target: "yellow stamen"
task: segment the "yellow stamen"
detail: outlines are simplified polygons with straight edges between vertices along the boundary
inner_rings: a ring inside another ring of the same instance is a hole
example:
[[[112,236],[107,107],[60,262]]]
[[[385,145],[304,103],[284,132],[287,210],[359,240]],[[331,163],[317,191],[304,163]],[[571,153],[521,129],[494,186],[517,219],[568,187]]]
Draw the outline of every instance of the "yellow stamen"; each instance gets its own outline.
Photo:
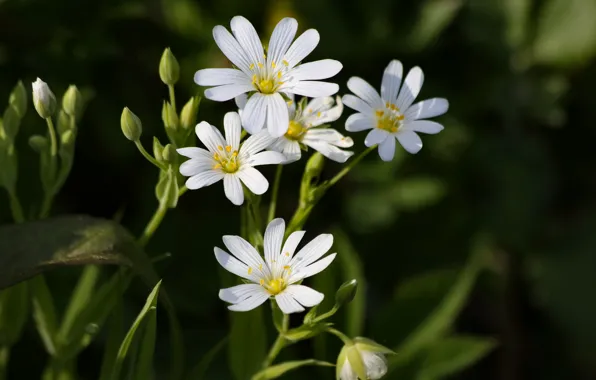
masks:
[[[289,252],[285,252],[285,256],[289,257],[290,255],[290,253]]]
[[[230,145],[227,145],[225,148],[227,152],[230,152],[232,148]]]
[[[253,269],[251,268],[253,267],[248,267],[248,273],[249,275],[252,274]]]
[[[263,68],[263,64],[259,62],[258,64],[257,64],[259,68]]]
[[[257,76],[255,73],[252,77],[252,83],[255,84],[257,83]]]
[[[322,112],[321,114],[321,112],[317,112],[317,117],[321,117]]]
[[[280,79],[281,79],[282,76],[282,72],[280,71],[278,72],[277,73],[277,78]]]
[[[275,88],[275,84],[273,80],[269,79],[263,79],[265,80],[261,80],[258,84],[258,87],[261,93],[268,94],[270,94],[274,92]]]
[[[218,145],[217,148],[218,150],[223,151],[224,148],[222,147],[224,146]]]
[[[374,113],[376,113],[377,117],[382,117],[384,115],[384,111],[382,110],[378,110]]]
[[[274,63],[272,60],[271,65],[271,67],[274,68],[276,67],[275,61]]]
[[[215,170],[222,168],[221,164],[215,164],[213,167],[214,171]]]
[[[260,281],[259,281],[261,286],[263,286],[265,282],[264,279],[260,279]]]
[[[259,269],[261,272],[263,268],[263,264],[259,264]]]
[[[288,265],[286,265],[282,268],[285,270],[289,270],[290,268],[290,266]]]
[[[254,63],[251,63],[249,67],[249,70],[253,70],[255,66]]]
[[[282,62],[285,66],[289,66],[289,62],[286,60],[282,60]]]

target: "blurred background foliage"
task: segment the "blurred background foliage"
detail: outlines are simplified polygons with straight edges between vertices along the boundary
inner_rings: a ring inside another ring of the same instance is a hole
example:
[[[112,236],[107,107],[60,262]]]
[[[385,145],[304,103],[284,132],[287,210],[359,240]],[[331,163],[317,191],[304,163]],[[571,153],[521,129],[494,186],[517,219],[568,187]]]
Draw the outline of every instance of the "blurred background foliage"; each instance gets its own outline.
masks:
[[[361,280],[358,298],[335,319],[350,335],[365,335],[399,351],[387,378],[431,380],[447,376],[460,379],[596,379],[596,298],[596,181],[591,168],[596,166],[594,118],[596,74],[596,0],[341,0],[200,1],[196,0],[1,0],[0,7],[0,88],[5,98],[19,78],[29,85],[38,75],[59,95],[72,83],[77,84],[88,102],[80,128],[73,171],[58,199],[53,213],[80,213],[109,218],[123,211],[123,224],[137,235],[157,206],[153,194],[157,173],[121,134],[119,120],[122,107],[129,106],[144,122],[143,144],[150,148],[152,134],[166,141],[159,114],[168,89],[160,82],[157,69],[162,50],[169,45],[181,64],[181,79],[177,87],[179,103],[203,91],[191,81],[196,69],[228,65],[212,40],[211,29],[240,13],[252,21],[263,37],[285,15],[297,18],[301,29],[318,28],[322,41],[309,59],[335,58],[345,66],[336,79],[345,94],[347,78],[356,74],[379,87],[383,69],[391,59],[400,59],[406,67],[421,66],[427,76],[420,98],[447,97],[451,111],[440,120],[447,127],[441,134],[424,138],[425,148],[415,157],[400,151],[392,163],[383,163],[373,154],[323,199],[306,225],[308,236],[334,231],[339,260],[312,281],[332,299],[333,292],[344,279],[355,277]],[[226,336],[229,312],[217,297],[221,274],[211,251],[224,234],[239,233],[239,209],[229,204],[218,185],[183,196],[177,209],[169,213],[148,249],[150,255],[173,254],[156,266],[175,304],[184,330],[190,367]],[[31,111],[23,123],[18,144],[21,168],[18,191],[24,203],[39,207],[37,156],[27,147],[27,136],[45,131],[45,124]],[[35,331],[31,325],[13,351],[9,378],[38,378],[47,360]],[[278,213],[288,219],[295,208],[302,166],[297,164],[284,169]],[[334,362],[340,345],[327,337],[289,348],[281,357],[306,358],[314,351],[318,358]],[[57,305],[65,306],[80,269],[69,268],[52,271],[47,277]],[[78,359],[80,379],[95,379],[105,343],[104,332]],[[158,318],[157,378],[167,378],[168,347],[166,318]],[[122,308],[131,322],[144,303],[149,289],[139,281],[128,291]],[[232,103],[202,102],[198,118],[219,125]],[[226,379],[232,376],[224,354],[217,354],[208,378]],[[322,378],[332,378],[332,369],[302,370],[286,375],[297,380],[310,373]],[[258,350],[259,342],[246,340],[244,347],[230,347],[243,354]],[[6,199],[1,195],[0,221],[10,222]],[[328,177],[341,167],[330,162],[323,174]],[[364,134],[354,136],[357,150],[362,150]],[[474,252],[484,251],[480,265]]]

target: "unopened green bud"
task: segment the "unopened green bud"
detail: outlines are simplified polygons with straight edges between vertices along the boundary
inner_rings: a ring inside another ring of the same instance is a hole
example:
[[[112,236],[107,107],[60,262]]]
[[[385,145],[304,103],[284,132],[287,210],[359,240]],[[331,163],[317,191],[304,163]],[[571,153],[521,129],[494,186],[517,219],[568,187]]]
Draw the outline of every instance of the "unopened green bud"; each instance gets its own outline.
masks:
[[[61,145],[64,146],[69,146],[74,142],[75,138],[74,132],[71,130],[69,130],[67,131],[61,135],[60,140],[61,138]]]
[[[29,138],[29,144],[30,146],[35,152],[40,153],[48,149],[49,147],[49,143],[47,138],[43,136],[39,135],[34,135]]]
[[[163,157],[162,153],[164,149],[163,145],[161,144],[157,138],[158,137],[154,137],[153,142],[153,150],[154,158],[158,161],[160,162],[163,161]]]
[[[142,133],[142,124],[140,119],[126,106],[123,110],[121,117],[121,127],[122,131],[126,138],[132,141],[138,141]]]
[[[182,109],[180,117],[180,122],[183,129],[187,130],[191,130],[195,127],[200,100],[200,96],[195,96],[190,99],[184,106]]]
[[[25,87],[22,82],[23,81],[18,81],[17,85],[13,89],[10,95],[9,100],[9,104],[14,107],[18,114],[19,118],[23,118],[26,112],[27,108],[27,95]]]
[[[32,87],[33,91],[32,91],[34,107],[38,113],[42,118],[46,119],[50,117],[54,114],[56,107],[56,99],[54,95],[46,83],[39,78],[37,78],[36,82],[33,82]]]
[[[6,109],[3,115],[2,124],[4,132],[6,136],[9,140],[14,140],[14,139],[18,132],[20,124],[20,118],[16,109],[10,104]]]
[[[357,337],[353,341],[345,344],[339,354],[336,366],[337,376],[338,379],[348,378],[353,379],[357,378],[364,379],[380,379],[386,374],[388,369],[386,355],[395,353],[391,350],[369,339]]]
[[[172,53],[170,48],[166,48],[163,53],[160,61],[159,70],[160,77],[163,82],[167,85],[174,85],[178,81],[179,77],[179,66],[178,62]]]
[[[179,120],[176,111],[170,103],[166,101],[164,101],[162,109],[162,119],[165,126],[168,129],[175,131],[178,129],[179,124]]]
[[[72,128],[72,123],[71,125],[70,117],[64,110],[60,110],[58,114],[57,123],[57,130],[59,134],[60,135],[61,135]]]
[[[342,284],[337,291],[335,297],[337,307],[343,306],[351,302],[354,298],[357,292],[358,284],[357,280],[353,279]]]
[[[173,163],[176,153],[175,148],[171,145],[173,144],[167,144],[164,148],[162,152],[162,160],[167,163]]]
[[[70,85],[64,95],[62,99],[62,107],[67,114],[75,118],[80,117],[81,113],[82,113],[83,103],[82,95],[81,94],[75,85]]]
[[[300,192],[301,202],[310,202],[312,188],[318,183],[320,175],[323,169],[325,161],[324,156],[318,152],[316,152],[308,159],[304,172],[300,188]]]

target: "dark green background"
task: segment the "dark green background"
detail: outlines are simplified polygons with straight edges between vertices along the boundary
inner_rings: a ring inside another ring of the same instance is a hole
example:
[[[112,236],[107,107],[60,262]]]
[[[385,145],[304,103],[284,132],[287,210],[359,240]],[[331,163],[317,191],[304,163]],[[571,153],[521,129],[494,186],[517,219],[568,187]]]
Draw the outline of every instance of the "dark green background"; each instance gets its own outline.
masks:
[[[161,121],[161,102],[168,94],[157,73],[162,50],[169,45],[181,64],[181,79],[177,86],[178,104],[203,91],[192,82],[196,69],[228,65],[211,38],[211,29],[239,13],[252,21],[264,37],[282,16],[297,17],[301,30],[318,28],[322,41],[308,60],[334,58],[345,66],[335,79],[344,95],[348,77],[357,75],[379,88],[383,69],[391,59],[401,59],[406,69],[418,64],[424,71],[426,80],[419,99],[438,96],[450,99],[450,112],[438,120],[446,126],[440,135],[423,136],[424,148],[415,156],[399,151],[392,163],[382,163],[374,153],[325,197],[306,225],[309,238],[337,227],[345,230],[360,255],[368,281],[366,335],[392,347],[391,332],[410,311],[401,309],[381,324],[379,316],[391,309],[394,290],[406,278],[432,269],[459,268],[469,254],[470,241],[484,231],[495,241],[492,266],[482,275],[456,327],[459,331],[496,337],[500,347],[457,379],[590,379],[596,377],[596,202],[595,149],[596,69],[593,58],[596,47],[596,2],[592,0],[383,0],[305,1],[77,0],[0,0],[0,101],[4,102],[18,78],[29,85],[38,75],[60,96],[70,83],[78,86],[89,101],[80,128],[73,171],[54,207],[54,213],[83,213],[110,218],[123,208],[123,224],[138,235],[157,205],[153,194],[157,173],[121,134],[119,120],[122,107],[129,106],[144,122],[143,144],[150,149],[153,134],[166,141]],[[173,257],[156,265],[174,299],[184,328],[190,365],[226,334],[228,315],[224,303],[218,300],[219,277],[212,246],[221,244],[221,235],[239,233],[239,209],[224,198],[221,184],[185,194],[176,210],[169,213],[148,249],[151,256],[171,251]],[[26,145],[28,135],[44,133],[45,124],[30,111],[19,135],[21,169],[18,190],[25,205],[39,207],[40,187],[37,177],[37,157]],[[32,325],[13,352],[11,379],[37,379],[46,359]],[[278,214],[289,219],[296,204],[303,162],[285,168]],[[64,305],[78,273],[75,268],[53,272],[48,280],[58,303]],[[102,337],[79,358],[80,378],[94,379],[102,351]],[[220,126],[224,113],[234,108],[233,102],[219,103],[203,100],[198,118]],[[127,292],[126,312],[133,318],[149,291],[139,282]],[[160,374],[167,366],[167,327],[163,317],[157,365]],[[219,357],[212,376],[227,378],[224,357]],[[5,196],[1,195],[0,221],[10,221]],[[294,357],[304,357],[311,351],[308,343],[297,346]],[[356,152],[363,150],[364,133],[354,135]],[[329,163],[324,173],[327,179],[342,166]],[[335,127],[343,131],[343,122],[352,111],[347,109]],[[333,362],[337,347],[331,347],[327,359]],[[264,168],[265,174],[272,180],[273,168]]]

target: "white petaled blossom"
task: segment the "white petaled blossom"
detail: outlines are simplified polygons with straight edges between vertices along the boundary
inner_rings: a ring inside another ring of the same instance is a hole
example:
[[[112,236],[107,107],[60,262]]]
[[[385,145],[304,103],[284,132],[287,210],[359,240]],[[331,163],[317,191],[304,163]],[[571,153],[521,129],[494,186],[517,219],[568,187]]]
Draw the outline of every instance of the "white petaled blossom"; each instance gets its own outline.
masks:
[[[56,100],[55,96],[47,84],[47,83],[38,78],[32,84],[32,94],[34,106],[39,115],[43,118],[47,118],[53,116],[56,106]]]
[[[332,97],[321,97],[311,100],[304,108],[297,106],[294,100],[287,101],[290,121],[287,132],[282,136],[277,138],[269,148],[282,153],[291,161],[301,159],[301,143],[319,152],[328,158],[337,162],[343,163],[355,153],[339,149],[353,147],[353,140],[349,137],[345,137],[335,129],[322,127],[323,125],[337,120],[343,112],[343,105],[340,98],[336,97],[336,106]],[[238,96],[236,101],[241,113],[246,103],[246,96]]]
[[[262,151],[270,145],[273,139],[266,131],[249,137],[241,145],[241,123],[240,116],[235,112],[228,112],[224,118],[225,140],[217,128],[204,121],[198,124],[195,129],[197,136],[207,149],[192,147],[176,149],[180,155],[191,158],[180,166],[180,174],[190,177],[186,182],[187,188],[192,190],[211,185],[223,179],[226,197],[235,205],[241,205],[244,200],[244,195],[242,183],[252,192],[259,195],[267,191],[269,184],[265,177],[253,167],[260,165],[278,164],[287,160],[283,154],[271,151]]]
[[[346,130],[353,132],[372,129],[365,138],[365,145],[369,147],[378,144],[380,158],[385,161],[390,161],[394,158],[396,138],[407,152],[416,153],[422,148],[422,142],[417,133],[436,134],[445,128],[439,123],[425,119],[441,115],[447,112],[449,105],[447,100],[443,98],[433,98],[412,104],[419,93],[423,83],[424,76],[422,70],[418,67],[412,68],[408,73],[402,86],[403,67],[400,61],[394,60],[386,68],[383,76],[380,95],[373,87],[361,78],[353,77],[348,81],[348,87],[355,95],[345,95],[342,99],[345,105],[359,112],[352,115],[346,120]]]
[[[385,355],[394,353],[393,351],[367,338],[356,337],[352,344],[346,344],[342,349],[339,355],[336,367],[336,378],[339,380],[356,380],[360,378],[362,380],[376,380],[382,378],[387,372],[387,360]]]
[[[304,231],[293,232],[284,243],[285,223],[280,217],[270,222],[264,234],[264,259],[250,243],[238,236],[223,236],[223,242],[232,255],[215,246],[214,250],[216,258],[220,265],[232,273],[251,282],[220,290],[219,297],[224,301],[232,304],[228,308],[234,311],[247,311],[256,308],[272,296],[283,313],[288,314],[304,311],[306,307],[312,307],[319,304],[324,298],[323,294],[303,285],[295,283],[322,271],[335,259],[335,253],[322,258],[331,247],[333,243],[333,237],[329,234],[321,234],[307,244],[295,254],[297,247],[304,235]]]
[[[297,20],[290,18],[284,18],[276,25],[269,41],[266,54],[262,43],[253,25],[245,17],[237,16],[231,19],[231,28],[233,35],[224,27],[218,24],[213,30],[214,41],[236,68],[206,69],[197,71],[194,78],[195,82],[202,86],[215,86],[205,91],[205,97],[215,101],[227,101],[242,94],[251,93],[242,116],[243,126],[251,134],[257,133],[266,125],[272,137],[280,137],[286,133],[289,120],[288,110],[283,95],[293,94],[311,97],[329,96],[335,94],[339,88],[338,84],[319,81],[336,75],[342,68],[341,63],[335,60],[327,59],[301,64],[302,60],[313,51],[319,42],[319,33],[313,29],[307,30],[294,41],[298,26]]]

